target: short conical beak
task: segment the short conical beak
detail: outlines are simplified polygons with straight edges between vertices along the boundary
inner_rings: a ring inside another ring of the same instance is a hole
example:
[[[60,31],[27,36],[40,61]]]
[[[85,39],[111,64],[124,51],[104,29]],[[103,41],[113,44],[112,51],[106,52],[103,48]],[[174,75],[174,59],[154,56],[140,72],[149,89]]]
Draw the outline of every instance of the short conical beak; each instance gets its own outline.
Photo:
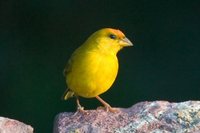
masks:
[[[133,44],[129,39],[125,37],[126,38],[121,39],[120,44],[125,47],[128,46],[133,46]]]

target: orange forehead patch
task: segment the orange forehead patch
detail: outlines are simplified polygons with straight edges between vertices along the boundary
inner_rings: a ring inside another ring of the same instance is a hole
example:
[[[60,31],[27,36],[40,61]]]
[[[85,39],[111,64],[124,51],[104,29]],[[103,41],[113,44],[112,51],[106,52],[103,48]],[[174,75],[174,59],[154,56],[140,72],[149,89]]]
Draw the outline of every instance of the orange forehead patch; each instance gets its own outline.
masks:
[[[117,29],[113,29],[109,28],[109,31],[116,35],[120,38],[124,38],[125,36],[122,31],[121,31]]]

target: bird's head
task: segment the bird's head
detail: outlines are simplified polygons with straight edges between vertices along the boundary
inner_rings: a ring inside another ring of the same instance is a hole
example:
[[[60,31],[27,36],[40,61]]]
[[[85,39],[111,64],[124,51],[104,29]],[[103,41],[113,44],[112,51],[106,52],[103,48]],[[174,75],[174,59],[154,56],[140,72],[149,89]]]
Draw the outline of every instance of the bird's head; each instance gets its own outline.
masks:
[[[118,51],[124,47],[129,46],[133,46],[132,42],[127,38],[126,37],[120,30],[109,28],[106,28],[99,30],[92,34],[87,41],[92,42],[94,43],[95,47],[99,48],[101,50],[115,54],[117,54]]]

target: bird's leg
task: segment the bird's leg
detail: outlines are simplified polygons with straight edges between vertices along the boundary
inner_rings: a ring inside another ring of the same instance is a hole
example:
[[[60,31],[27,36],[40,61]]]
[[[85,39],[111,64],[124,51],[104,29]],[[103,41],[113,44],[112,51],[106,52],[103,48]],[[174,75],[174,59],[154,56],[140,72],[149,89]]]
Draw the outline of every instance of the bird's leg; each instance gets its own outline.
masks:
[[[114,113],[118,111],[117,110],[113,108],[106,102],[101,98],[98,96],[95,97],[103,104],[106,109],[106,111],[109,111]]]
[[[85,112],[84,109],[84,107],[80,105],[80,102],[78,96],[76,96],[77,109],[77,111],[81,112]]]
[[[73,116],[75,116],[80,113],[84,115],[86,114],[87,116],[88,112],[84,110],[84,107],[80,105],[80,102],[78,96],[76,96],[77,110],[74,114]]]

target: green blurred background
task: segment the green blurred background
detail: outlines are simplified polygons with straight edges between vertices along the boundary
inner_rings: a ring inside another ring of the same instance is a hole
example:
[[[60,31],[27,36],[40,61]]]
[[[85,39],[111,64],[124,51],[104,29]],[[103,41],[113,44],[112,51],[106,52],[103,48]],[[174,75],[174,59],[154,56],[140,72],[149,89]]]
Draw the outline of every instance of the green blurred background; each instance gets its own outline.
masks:
[[[34,0],[30,1],[24,0],[15,1],[9,0],[0,0],[0,107],[0,116],[8,117],[22,121],[33,126],[36,133],[48,133],[52,132],[53,126],[53,121],[56,114],[66,111],[76,111],[75,98],[68,101],[61,101],[60,98],[66,87],[65,80],[62,73],[65,65],[71,54],[79,45],[83,43],[90,34],[99,29],[105,27],[112,27],[120,29],[125,32],[126,36],[133,42],[135,46],[131,48],[126,48],[119,52],[120,70],[116,82],[109,91],[102,95],[102,98],[113,106],[122,107],[129,107],[134,104],[141,101],[167,100],[173,102],[178,102],[188,100],[200,100],[200,44],[200,1],[196,0],[191,1],[171,0],[162,1],[144,0],[124,0],[120,1],[114,0],[107,1],[71,0],[62,0],[58,1],[54,0]],[[81,99],[82,104],[88,109],[94,109],[101,104],[95,99]]]

